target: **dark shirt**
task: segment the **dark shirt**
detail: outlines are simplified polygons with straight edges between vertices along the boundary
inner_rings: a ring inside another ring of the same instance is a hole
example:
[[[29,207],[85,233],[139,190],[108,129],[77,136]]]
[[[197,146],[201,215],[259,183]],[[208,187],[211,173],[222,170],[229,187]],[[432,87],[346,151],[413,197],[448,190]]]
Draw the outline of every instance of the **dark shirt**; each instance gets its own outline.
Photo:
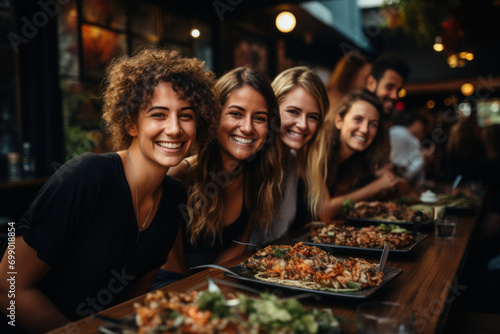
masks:
[[[204,264],[214,263],[218,254],[236,244],[232,241],[237,239],[243,232],[248,221],[249,217],[248,211],[243,202],[242,209],[238,218],[232,223],[224,227],[222,233],[222,240],[218,238],[215,241],[214,245],[212,247],[208,242],[204,245],[192,246],[188,241],[186,244],[186,254],[185,252],[186,261],[189,267]]]
[[[182,218],[180,204],[186,202],[186,192],[184,187],[179,181],[167,176],[162,183],[163,191],[156,215],[147,229],[139,233],[130,190],[126,178],[120,156],[114,152],[100,155],[89,153],[67,162],[46,182],[27,212],[16,226],[16,233],[23,236],[26,243],[36,250],[38,258],[50,265],[51,269],[38,286],[58,308],[71,320],[87,316],[113,305],[123,291],[132,284],[153,270],[158,268],[165,262],[177,234]]]

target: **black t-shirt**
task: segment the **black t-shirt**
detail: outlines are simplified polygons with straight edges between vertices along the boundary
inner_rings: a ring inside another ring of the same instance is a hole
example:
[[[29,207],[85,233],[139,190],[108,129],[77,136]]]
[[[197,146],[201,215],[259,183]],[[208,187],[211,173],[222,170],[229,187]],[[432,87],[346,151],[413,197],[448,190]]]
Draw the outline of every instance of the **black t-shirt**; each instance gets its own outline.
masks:
[[[139,234],[130,190],[127,183],[121,159],[117,153],[100,154],[88,153],[65,163],[44,185],[27,212],[16,226],[16,233],[23,236],[26,243],[35,249],[39,258],[51,266],[50,270],[38,286],[58,308],[71,320],[87,316],[113,305],[119,296],[125,289],[151,271],[161,266],[166,260],[174,241],[183,218],[180,209],[181,204],[186,202],[186,192],[184,187],[179,181],[167,176],[163,182],[163,193],[156,215],[148,228]]]

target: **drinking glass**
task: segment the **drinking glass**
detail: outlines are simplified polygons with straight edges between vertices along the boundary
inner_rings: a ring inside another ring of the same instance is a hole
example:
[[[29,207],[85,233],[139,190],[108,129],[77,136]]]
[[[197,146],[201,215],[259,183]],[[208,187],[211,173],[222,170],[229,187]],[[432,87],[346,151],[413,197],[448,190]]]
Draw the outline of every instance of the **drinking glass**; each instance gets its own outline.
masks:
[[[391,302],[369,302],[358,305],[356,312],[356,318],[357,332],[361,334],[412,334],[415,314],[410,306],[410,305]]]
[[[436,220],[434,225],[435,229],[435,237],[438,239],[456,239],[458,230],[458,218],[455,216],[445,216],[444,218]]]

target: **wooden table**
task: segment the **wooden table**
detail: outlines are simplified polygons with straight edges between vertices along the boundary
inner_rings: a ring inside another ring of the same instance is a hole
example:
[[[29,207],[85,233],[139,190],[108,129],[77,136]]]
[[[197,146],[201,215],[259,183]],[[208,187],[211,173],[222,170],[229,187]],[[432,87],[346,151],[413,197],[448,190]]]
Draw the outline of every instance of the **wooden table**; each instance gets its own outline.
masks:
[[[382,288],[369,298],[352,300],[344,298],[329,297],[316,300],[312,298],[301,300],[306,306],[323,307],[331,308],[334,314],[341,319],[343,333],[356,333],[355,320],[355,309],[358,304],[368,301],[389,301],[410,304],[416,312],[415,333],[438,333],[442,331],[449,307],[453,300],[467,288],[459,285],[456,278],[459,272],[477,216],[473,215],[466,216],[460,215],[459,220],[458,235],[456,240],[445,240],[435,239],[433,231],[422,231],[429,236],[410,252],[402,254],[390,253],[387,263],[388,267],[403,269],[403,274]],[[219,269],[207,269],[163,288],[164,291],[190,291],[196,289],[206,289],[206,276],[225,281],[242,284],[237,280],[226,277]],[[97,333],[99,326],[106,325],[92,316],[53,331],[50,333]],[[133,307],[134,302],[141,301],[144,297],[139,297],[106,310],[100,313],[109,316],[119,318],[127,316],[134,312]],[[374,262],[378,262],[379,252],[368,256],[366,252],[360,254],[336,253],[342,258],[350,255],[361,256]],[[227,262],[225,267],[231,267],[246,259],[248,255]],[[283,242],[289,242],[305,231],[298,231],[293,235],[284,238]],[[228,286],[220,285],[222,292],[231,292],[238,289]],[[283,289],[281,292],[288,296],[292,294]]]

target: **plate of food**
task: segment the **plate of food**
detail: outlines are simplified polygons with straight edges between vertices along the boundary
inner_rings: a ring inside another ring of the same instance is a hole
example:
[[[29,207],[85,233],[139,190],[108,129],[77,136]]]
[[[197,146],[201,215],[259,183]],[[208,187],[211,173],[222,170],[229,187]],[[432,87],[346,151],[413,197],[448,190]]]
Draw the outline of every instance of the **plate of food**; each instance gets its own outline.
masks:
[[[358,228],[350,225],[324,224],[313,224],[308,233],[303,235],[296,239],[296,241],[315,246],[327,249],[348,250],[357,250],[382,252],[386,242],[389,243],[392,252],[406,253],[410,251],[428,236],[419,232],[414,236],[412,232],[396,224],[381,224],[377,226],[372,225]]]
[[[293,246],[285,245],[271,245],[259,250],[251,257],[239,265],[230,268],[232,273],[225,272],[226,276],[251,283],[263,285],[269,288],[285,288],[297,291],[313,293],[328,296],[334,296],[350,298],[367,298],[391,281],[403,273],[401,269],[384,267],[383,272],[378,270],[378,265],[359,258],[352,258],[344,259],[335,257],[330,253],[318,247],[309,245],[299,242]]]
[[[209,283],[209,290],[193,291],[187,293],[175,292],[165,292],[158,290],[148,293],[142,302],[134,303],[135,314],[123,319],[115,319],[99,316],[98,318],[107,322],[108,326],[99,327],[99,331],[106,334],[159,333],[274,333],[279,334],[300,332],[305,333],[331,334],[340,333],[340,323],[330,309],[306,308],[295,298],[281,299],[271,293],[263,293],[256,297],[252,297],[242,294],[234,294],[226,295],[217,290],[210,289]]]
[[[436,205],[444,206],[447,210],[464,211],[471,212],[475,211],[478,206],[479,199],[476,197],[468,195],[462,192],[460,192],[453,194],[437,194],[437,200]]]
[[[412,228],[414,218],[418,212],[422,212],[421,226],[424,227],[432,226],[433,221],[436,214],[436,207],[431,205],[421,204],[409,205],[388,201],[363,201],[355,202],[347,200],[343,202],[344,217],[347,221],[364,225],[397,224],[406,228]]]

